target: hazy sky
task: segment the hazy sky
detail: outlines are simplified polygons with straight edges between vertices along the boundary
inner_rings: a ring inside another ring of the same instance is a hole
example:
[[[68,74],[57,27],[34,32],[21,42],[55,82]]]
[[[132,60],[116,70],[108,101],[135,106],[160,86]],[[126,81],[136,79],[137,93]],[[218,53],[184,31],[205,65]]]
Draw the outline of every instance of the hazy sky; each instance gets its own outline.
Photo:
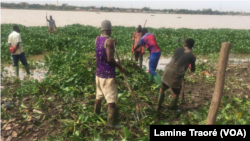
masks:
[[[151,0],[151,1],[147,0],[141,1],[143,0],[133,0],[135,1],[127,0],[128,1],[122,0],[111,0],[107,1],[103,0],[94,0],[90,1],[84,0],[58,0],[58,4],[61,5],[66,2],[68,5],[81,6],[93,6],[100,7],[102,6],[109,7],[136,8],[150,7],[152,9],[183,9],[196,10],[200,9],[201,10],[204,8],[211,8],[212,10],[225,11],[235,11],[250,12],[250,0],[240,0],[236,1],[236,0],[232,1],[228,0],[213,0],[209,1],[203,0],[195,1],[181,0],[183,1],[178,0],[172,1],[174,0],[154,0],[156,1]],[[56,0],[47,1],[35,0],[5,0],[1,0],[1,2],[5,2],[9,3],[13,2],[16,3],[23,2],[27,2],[31,4],[46,4],[44,3],[52,4],[56,4]]]

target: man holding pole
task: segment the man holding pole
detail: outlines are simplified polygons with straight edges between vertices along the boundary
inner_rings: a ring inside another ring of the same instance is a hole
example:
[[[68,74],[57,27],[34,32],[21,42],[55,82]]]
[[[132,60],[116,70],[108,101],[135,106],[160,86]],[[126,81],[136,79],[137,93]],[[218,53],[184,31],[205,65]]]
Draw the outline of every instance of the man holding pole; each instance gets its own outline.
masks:
[[[133,40],[133,44],[131,48],[132,55],[133,53],[135,56],[135,61],[138,61],[139,56],[140,58],[140,62],[139,60],[140,64],[140,67],[142,67],[143,55],[144,54],[145,54],[144,50],[144,46],[142,44],[135,52],[134,49],[138,43],[141,37],[142,37],[141,34],[142,34],[141,31],[142,27],[141,29],[141,25],[138,25],[137,31],[135,32],[134,32],[132,40]]]
[[[159,46],[157,44],[156,39],[154,34],[148,32],[146,28],[143,28],[142,31],[142,37],[139,41],[137,45],[134,50],[135,51],[144,43],[147,48],[148,49],[150,53],[149,66],[149,73],[151,74],[148,74],[149,78],[149,82],[155,81],[154,82],[159,85],[161,84],[161,77],[155,72],[158,64],[159,59],[161,55],[161,52]]]
[[[162,81],[161,88],[159,94],[158,101],[158,105],[157,110],[160,110],[165,96],[164,92],[169,88],[171,88],[174,94],[173,93],[173,98],[170,104],[169,109],[175,110],[177,107],[177,105],[182,86],[182,81],[187,70],[189,66],[190,63],[191,65],[191,71],[194,72],[195,70],[195,64],[196,58],[191,51],[194,45],[194,40],[190,38],[186,40],[183,48],[181,47],[176,49],[173,56],[171,61],[166,65],[164,73],[161,80]]]
[[[56,33],[58,36],[58,30],[57,30],[55,22],[52,18],[52,16],[50,16],[50,20],[47,19],[47,15],[46,18],[46,19],[49,23],[49,27],[48,30],[50,35],[52,28]]]
[[[115,61],[114,56],[114,43],[116,44],[115,38],[114,41],[110,38],[112,26],[110,21],[106,20],[104,20],[101,24],[101,26],[102,34],[97,37],[95,42],[96,56],[97,69],[96,72],[96,99],[95,103],[94,112],[98,115],[100,114],[101,108],[101,102],[104,98],[107,101],[108,105],[108,109],[107,126],[117,128],[123,127],[118,123],[118,108],[115,103],[117,102],[118,97],[117,82],[116,78],[115,67],[119,68],[120,71],[123,72],[126,70],[123,68]]]

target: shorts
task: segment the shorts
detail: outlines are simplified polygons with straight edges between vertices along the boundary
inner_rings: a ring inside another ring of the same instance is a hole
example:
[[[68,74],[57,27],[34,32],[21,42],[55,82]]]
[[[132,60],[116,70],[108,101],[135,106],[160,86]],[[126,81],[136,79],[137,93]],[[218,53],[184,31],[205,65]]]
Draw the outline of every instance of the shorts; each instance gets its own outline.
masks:
[[[106,103],[113,103],[117,102],[118,98],[118,95],[117,82],[116,78],[101,78],[97,76],[96,77],[96,99],[100,100],[104,99],[108,102]]]
[[[181,91],[181,88],[171,88],[174,94],[175,94],[179,95]],[[167,85],[163,82],[162,82],[161,87],[161,89],[166,90],[170,87]]]
[[[55,30],[53,31],[58,32],[58,30],[54,27],[49,27],[48,29],[50,34],[52,29],[53,30]]]

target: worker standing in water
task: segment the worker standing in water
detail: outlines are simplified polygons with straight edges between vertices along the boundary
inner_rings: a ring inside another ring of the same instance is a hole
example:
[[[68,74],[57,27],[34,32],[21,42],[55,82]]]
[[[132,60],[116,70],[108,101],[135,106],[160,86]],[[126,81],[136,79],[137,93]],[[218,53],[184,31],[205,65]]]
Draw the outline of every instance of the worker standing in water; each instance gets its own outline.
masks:
[[[58,32],[54,19],[53,21],[52,16],[50,16],[50,20],[47,19],[47,15],[46,18],[46,19],[49,23],[49,29],[48,30],[50,35],[52,28],[56,33],[58,36]]]
[[[25,56],[21,43],[22,41],[21,42],[20,28],[16,25],[13,26],[13,31],[8,37],[8,43],[9,47],[16,47],[16,48],[15,52],[11,53],[13,60],[14,68],[16,77],[19,78],[19,66],[18,64],[19,60],[20,60],[22,64],[23,64],[27,74],[29,75],[30,73],[30,69]]]

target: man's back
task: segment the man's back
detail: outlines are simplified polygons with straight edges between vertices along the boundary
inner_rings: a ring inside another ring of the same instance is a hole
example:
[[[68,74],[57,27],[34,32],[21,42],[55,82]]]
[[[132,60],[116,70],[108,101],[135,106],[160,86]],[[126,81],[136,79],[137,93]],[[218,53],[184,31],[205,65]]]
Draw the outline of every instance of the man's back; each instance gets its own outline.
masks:
[[[12,47],[16,46],[18,42],[21,42],[21,37],[20,33],[19,33],[15,31],[14,31],[9,35],[8,39],[8,43],[10,43]],[[21,54],[23,51],[21,44],[20,44],[18,48],[14,54],[15,55]]]
[[[190,64],[196,61],[196,58],[191,51],[184,49],[186,48],[180,47],[176,49],[171,61],[170,62],[167,66],[175,69],[176,72],[180,74],[178,75],[184,75],[186,71],[188,68],[189,64]]]
[[[164,73],[161,81],[165,83],[167,85],[172,88],[178,88],[181,86],[182,78],[183,78],[190,63],[194,63],[196,61],[196,57],[192,54],[192,52],[185,49],[186,48],[181,47],[176,49],[171,61],[166,65]]]
[[[160,49],[156,41],[155,35],[150,33],[146,33],[141,39],[139,42],[140,45],[144,42],[146,46],[150,52],[151,54],[156,52],[160,51]]]
[[[108,37],[110,36],[104,36],[106,35],[102,36],[102,35],[96,38],[95,46],[96,50],[96,58],[97,68],[96,75],[101,78],[115,78],[115,67],[109,64],[107,60],[106,47],[106,41],[111,39]]]

